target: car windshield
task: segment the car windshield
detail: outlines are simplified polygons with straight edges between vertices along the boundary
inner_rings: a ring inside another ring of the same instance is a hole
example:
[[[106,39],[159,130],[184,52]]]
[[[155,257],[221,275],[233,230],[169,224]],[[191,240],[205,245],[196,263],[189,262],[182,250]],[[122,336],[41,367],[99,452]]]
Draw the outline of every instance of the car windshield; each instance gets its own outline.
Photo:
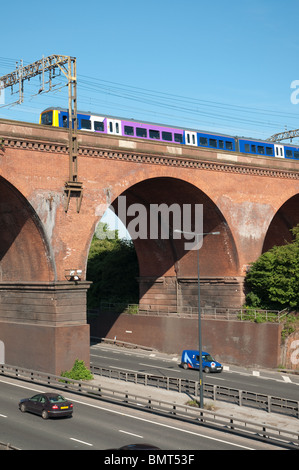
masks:
[[[213,357],[209,354],[204,355],[202,356],[203,360],[209,362],[214,361]]]
[[[57,395],[49,397],[49,401],[52,403],[54,403],[65,402],[66,400],[63,396],[59,395]]]

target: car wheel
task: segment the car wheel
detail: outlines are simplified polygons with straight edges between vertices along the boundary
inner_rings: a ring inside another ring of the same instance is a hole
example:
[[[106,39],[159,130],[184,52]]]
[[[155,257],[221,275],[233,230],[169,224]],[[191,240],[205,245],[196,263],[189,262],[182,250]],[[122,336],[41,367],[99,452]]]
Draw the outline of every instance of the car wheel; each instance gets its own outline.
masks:
[[[205,374],[206,373],[209,373],[210,371],[209,367],[206,366],[204,369]]]
[[[41,415],[43,419],[47,419],[48,418],[48,414],[46,410],[43,410]]]
[[[26,412],[26,407],[24,403],[23,402],[20,406],[21,413],[22,411],[23,413]]]

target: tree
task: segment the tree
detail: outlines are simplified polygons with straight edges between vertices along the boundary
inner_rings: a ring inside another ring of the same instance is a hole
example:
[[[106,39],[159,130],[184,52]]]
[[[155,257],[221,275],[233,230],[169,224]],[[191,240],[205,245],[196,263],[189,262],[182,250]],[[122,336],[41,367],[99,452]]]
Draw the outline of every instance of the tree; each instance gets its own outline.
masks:
[[[117,231],[111,231],[106,224],[100,223],[96,233],[93,238],[88,258],[87,273],[87,279],[93,282],[88,292],[88,308],[97,308],[102,300],[113,301],[117,303],[138,303],[139,297],[138,285],[137,280],[139,269],[137,257],[133,242],[130,240],[119,239]]]
[[[247,288],[251,291],[246,295],[246,302],[249,306],[267,309],[275,309],[280,310],[286,308],[290,308],[294,310],[299,310],[299,225],[291,230],[294,236],[293,242],[282,246],[276,246],[267,252],[261,255],[257,261],[251,265],[251,268],[247,275],[245,280]]]

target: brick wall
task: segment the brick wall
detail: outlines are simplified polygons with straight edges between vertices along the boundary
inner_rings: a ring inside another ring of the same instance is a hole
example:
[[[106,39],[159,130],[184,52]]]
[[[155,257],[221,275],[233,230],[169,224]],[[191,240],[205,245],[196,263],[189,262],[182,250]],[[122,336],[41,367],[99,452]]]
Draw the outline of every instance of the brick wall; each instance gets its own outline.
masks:
[[[274,368],[280,365],[282,360],[281,351],[281,325],[269,323],[260,324],[249,322],[202,319],[202,335],[203,349],[224,363],[248,366],[254,366]],[[198,345],[198,319],[178,318],[163,316],[157,316],[102,313],[96,318],[90,318],[91,336],[104,337],[130,342],[134,344],[147,346],[168,353],[180,354],[183,349],[196,349]]]

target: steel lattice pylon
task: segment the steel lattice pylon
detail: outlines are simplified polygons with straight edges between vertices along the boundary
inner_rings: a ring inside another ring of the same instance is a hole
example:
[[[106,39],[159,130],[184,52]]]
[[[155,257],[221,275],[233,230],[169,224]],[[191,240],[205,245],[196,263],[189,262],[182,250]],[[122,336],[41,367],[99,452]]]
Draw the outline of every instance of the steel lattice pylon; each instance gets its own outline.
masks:
[[[39,75],[43,76],[43,83],[41,91],[44,91],[44,73],[49,72],[49,91],[51,91],[51,81],[54,70],[58,68],[64,74],[68,81],[68,96],[69,126],[69,179],[65,184],[66,200],[65,211],[68,211],[71,196],[76,197],[77,201],[77,212],[80,211],[83,193],[82,182],[78,182],[78,137],[77,114],[77,89],[76,66],[76,58],[70,56],[58,55],[54,54],[25,66],[21,65],[17,66],[15,71],[4,76],[0,77],[1,90],[19,84],[19,99],[17,103],[22,103],[24,98],[24,81],[35,77]]]

